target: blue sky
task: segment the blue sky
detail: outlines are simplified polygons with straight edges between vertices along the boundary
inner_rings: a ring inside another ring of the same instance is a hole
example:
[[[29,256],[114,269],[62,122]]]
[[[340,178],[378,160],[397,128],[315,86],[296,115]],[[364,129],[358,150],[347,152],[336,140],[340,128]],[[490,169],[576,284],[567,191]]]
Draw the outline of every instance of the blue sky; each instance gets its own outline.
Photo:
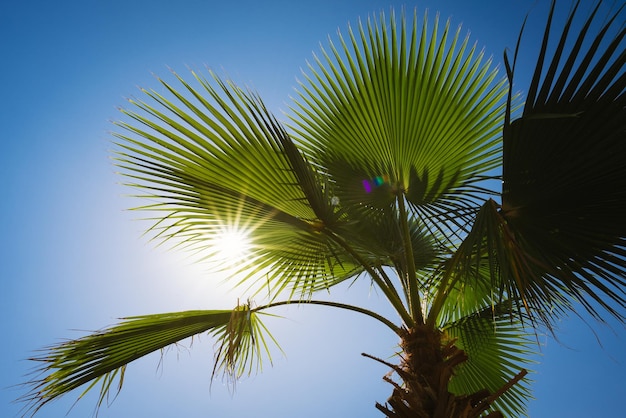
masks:
[[[119,118],[116,108],[137,92],[137,86],[157,87],[152,73],[167,76],[169,66],[184,75],[187,67],[202,70],[206,65],[256,89],[275,113],[286,108],[301,69],[330,34],[373,13],[391,8],[436,12],[462,26],[499,63],[505,47],[513,48],[525,13],[532,11],[526,46],[536,45],[549,1],[495,0],[472,2],[461,0],[419,1],[360,0],[268,1],[91,1],[55,2],[28,1],[0,3],[0,74],[3,82],[0,112],[2,131],[1,174],[6,186],[1,219],[3,235],[0,292],[1,326],[8,338],[0,347],[0,416],[15,416],[21,407],[11,402],[22,393],[12,386],[21,382],[32,366],[25,360],[39,348],[114,323],[117,317],[192,309],[231,308],[239,295],[189,259],[187,254],[156,246],[141,235],[149,224],[137,220],[138,215],[125,210],[137,203],[127,197],[110,159],[110,121]],[[267,323],[287,355],[276,352],[273,365],[256,376],[240,381],[234,391],[218,380],[210,387],[213,345],[207,336],[194,341],[192,348],[171,349],[160,364],[159,354],[149,356],[128,367],[124,389],[110,408],[102,408],[99,417],[286,417],[380,417],[373,405],[389,396],[391,388],[380,379],[388,370],[359,354],[364,351],[382,358],[392,353],[397,340],[378,324],[350,313],[291,307],[277,313],[286,316]],[[559,342],[542,335],[542,361],[536,368],[531,417],[617,416],[623,413],[625,348],[623,326],[609,321],[608,327],[574,318],[562,323]],[[338,288],[335,299],[379,307],[382,303],[366,287]],[[75,400],[77,393],[46,407],[38,416],[44,418],[64,416]],[[91,415],[96,399],[88,395],[75,406],[69,417],[82,417]],[[531,67],[521,63],[518,90],[523,90]],[[561,1],[562,12],[570,1]]]

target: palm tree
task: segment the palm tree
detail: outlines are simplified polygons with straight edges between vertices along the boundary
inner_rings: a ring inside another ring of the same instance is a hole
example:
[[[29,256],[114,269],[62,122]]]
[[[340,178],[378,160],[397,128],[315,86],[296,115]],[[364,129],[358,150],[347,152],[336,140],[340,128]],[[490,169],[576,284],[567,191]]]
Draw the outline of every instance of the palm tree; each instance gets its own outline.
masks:
[[[624,27],[614,29],[622,8],[597,27],[596,6],[577,35],[569,32],[579,4],[575,4],[555,46],[548,48],[555,5],[551,9],[533,78],[522,106],[511,92],[520,42],[512,58],[505,54],[506,79],[499,79],[490,61],[446,22],[441,32],[438,20],[377,17],[360,25],[316,56],[295,100],[288,125],[278,122],[256,94],[210,72],[210,78],[192,71],[194,84],[175,74],[179,86],[160,80],[165,93],[144,89],[145,99],[132,99],[118,127],[116,160],[128,182],[155,203],[141,208],[156,212],[155,236],[212,257],[216,255],[215,237],[226,228],[242,231],[251,238],[247,256],[233,267],[247,289],[246,300],[231,310],[191,311],[131,317],[105,330],[50,347],[39,358],[41,375],[29,383],[25,412],[33,415],[48,402],[82,386],[101,384],[99,406],[114,386],[120,389],[127,363],[196,334],[209,333],[217,342],[214,373],[236,378],[256,370],[277,344],[261,320],[276,307],[291,304],[312,304],[358,312],[380,322],[400,338],[396,365],[368,353],[364,355],[391,367],[384,379],[392,385],[391,398],[375,407],[388,417],[492,417],[523,414],[530,392],[525,369],[534,351],[533,334],[581,306],[599,320],[605,313],[623,320],[626,247],[626,117]],[[359,306],[316,299],[317,293],[352,280],[366,280],[383,295],[398,316],[393,319]]]

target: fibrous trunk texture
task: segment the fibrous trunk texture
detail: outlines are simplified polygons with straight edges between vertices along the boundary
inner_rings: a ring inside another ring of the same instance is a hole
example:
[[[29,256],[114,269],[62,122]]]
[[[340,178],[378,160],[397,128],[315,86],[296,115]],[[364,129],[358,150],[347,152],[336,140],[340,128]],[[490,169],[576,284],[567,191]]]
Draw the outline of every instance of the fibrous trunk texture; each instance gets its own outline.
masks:
[[[401,361],[399,365],[393,365],[371,356],[365,355],[391,367],[393,371],[382,378],[394,386],[394,390],[384,406],[378,402],[375,406],[389,418],[473,418],[478,417],[488,409],[493,400],[503,393],[492,394],[487,390],[482,390],[472,394],[460,396],[448,392],[448,385],[456,367],[466,361],[467,357],[464,351],[455,346],[454,341],[444,341],[442,332],[422,325],[404,331],[401,341]],[[390,378],[394,370],[403,383],[398,383]],[[486,417],[495,418],[504,416],[499,412],[491,412]]]

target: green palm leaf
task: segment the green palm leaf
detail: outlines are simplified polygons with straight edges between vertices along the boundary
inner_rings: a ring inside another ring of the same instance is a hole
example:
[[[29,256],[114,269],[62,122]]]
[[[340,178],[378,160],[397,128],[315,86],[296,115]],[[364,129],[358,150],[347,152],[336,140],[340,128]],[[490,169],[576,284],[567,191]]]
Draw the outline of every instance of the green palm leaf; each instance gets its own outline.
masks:
[[[468,357],[467,361],[460,365],[450,383],[449,389],[452,393],[461,394],[474,393],[483,389],[489,390],[492,394],[496,393],[520,372],[525,371],[533,352],[530,348],[533,344],[532,335],[526,332],[519,322],[510,319],[510,303],[500,305],[487,307],[443,327],[448,338],[456,341],[456,345],[464,351]],[[504,413],[508,416],[520,416],[526,409],[526,403],[530,397],[530,391],[527,380],[524,379],[514,385],[493,402],[493,408]]]
[[[249,277],[256,275],[274,284],[275,293],[287,288],[297,295],[304,295],[317,288],[329,286],[359,272],[350,260],[319,230],[324,221],[331,225],[335,209],[310,165],[303,159],[284,131],[268,113],[257,97],[223,81],[213,75],[214,84],[194,73],[201,90],[195,88],[177,76],[184,92],[178,92],[165,81],[161,81],[172,98],[144,89],[149,101],[130,100],[136,110],[122,110],[136,123],[118,122],[128,133],[115,133],[119,140],[118,164],[130,180],[129,184],[146,192],[142,196],[158,201],[154,205],[141,208],[163,213],[153,228],[157,237],[166,239],[175,238],[178,245],[190,246],[209,258],[218,250],[213,239],[226,226],[243,229],[252,239],[248,262],[239,264],[239,269],[247,272]]]
[[[220,344],[215,366],[236,377],[251,372],[255,366],[260,367],[262,355],[269,352],[266,341],[267,331],[259,320],[258,313],[250,309],[249,305],[242,305],[233,310],[191,311],[130,317],[114,326],[81,338],[50,347],[42,355],[31,359],[42,364],[38,371],[45,377],[31,381],[31,391],[22,398],[29,405],[25,413],[34,413],[47,403],[68,392],[89,383],[80,398],[97,384],[102,383],[98,403],[99,407],[117,380],[117,390],[121,389],[127,364],[148,354],[188,338],[208,331],[217,338]]]
[[[422,216],[422,221],[434,223],[442,219],[463,225],[473,212],[476,199],[484,199],[473,186],[481,174],[488,173],[499,164],[498,130],[502,122],[504,82],[492,83],[497,73],[489,70],[490,60],[485,63],[475,47],[468,48],[468,38],[459,40],[460,28],[451,35],[448,21],[440,35],[438,19],[434,19],[433,30],[429,30],[426,15],[420,32],[415,15],[411,29],[407,29],[406,20],[402,15],[399,30],[394,15],[389,20],[389,27],[382,14],[379,19],[368,20],[366,27],[359,23],[357,35],[350,29],[347,40],[340,36],[340,48],[330,42],[330,52],[322,51],[323,57],[315,59],[317,68],[310,64],[306,84],[302,83],[293,121],[300,142],[308,154],[333,179],[335,192],[343,204],[388,206],[400,192]]]
[[[446,304],[457,301],[462,313],[475,307],[474,303],[479,299],[488,300],[496,304],[511,299],[511,311],[515,311],[520,318],[527,318],[533,321],[539,320],[550,328],[554,317],[571,309],[571,304],[562,288],[556,283],[541,278],[547,273],[558,273],[558,269],[540,262],[520,246],[510,226],[502,216],[499,205],[494,200],[488,200],[481,208],[470,232],[464,240],[451,262],[447,272],[451,277],[441,285],[443,295],[452,300],[445,300]],[[470,301],[466,308],[462,308],[466,300]],[[438,310],[432,313],[439,314]]]
[[[526,315],[522,314],[522,318],[517,318],[511,314],[518,303],[506,299],[506,293],[501,294],[495,291],[491,279],[491,263],[487,256],[460,270],[467,275],[460,280],[449,281],[452,287],[445,289],[446,296],[440,309],[436,323],[437,328],[443,329],[448,340],[455,341],[456,346],[463,350],[467,356],[467,360],[458,367],[448,389],[455,394],[467,394],[486,389],[493,395],[520,373],[526,373],[531,358],[537,349],[532,338],[534,334],[525,328],[532,323]],[[525,379],[516,383],[493,402],[493,408],[504,413],[508,416],[518,416],[526,410],[526,404],[530,396],[529,380]],[[481,223],[481,214],[476,223]]]

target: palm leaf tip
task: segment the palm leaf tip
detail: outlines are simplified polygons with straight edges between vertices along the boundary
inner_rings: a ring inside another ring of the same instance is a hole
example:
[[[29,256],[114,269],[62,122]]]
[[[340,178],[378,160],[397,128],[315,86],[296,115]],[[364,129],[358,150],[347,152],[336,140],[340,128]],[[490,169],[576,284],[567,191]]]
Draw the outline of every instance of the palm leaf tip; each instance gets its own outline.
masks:
[[[227,324],[212,331],[211,334],[217,339],[215,357],[215,362],[212,374],[213,378],[220,372],[233,385],[242,375],[249,375],[262,369],[264,356],[272,363],[269,343],[271,342],[279,348],[278,344],[260,318],[263,313],[251,307],[250,300],[245,304],[241,304],[231,312],[229,320]]]

